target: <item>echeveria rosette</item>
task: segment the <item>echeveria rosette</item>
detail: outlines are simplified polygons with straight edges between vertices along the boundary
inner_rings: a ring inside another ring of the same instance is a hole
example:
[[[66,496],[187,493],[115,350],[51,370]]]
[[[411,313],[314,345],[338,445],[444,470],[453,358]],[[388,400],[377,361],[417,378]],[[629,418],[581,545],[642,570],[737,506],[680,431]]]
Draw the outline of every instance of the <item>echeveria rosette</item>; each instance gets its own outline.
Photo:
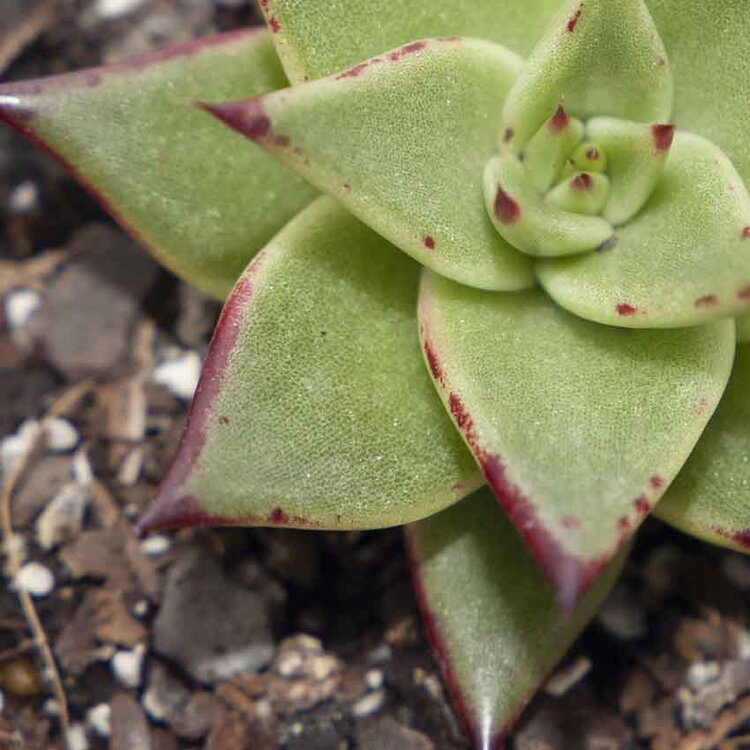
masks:
[[[0,116],[53,150],[180,274],[218,295],[264,243],[229,297],[211,347],[178,455],[142,527],[215,523],[350,529],[405,523],[420,606],[454,701],[479,748],[492,747],[601,601],[626,554],[627,540],[650,510],[681,529],[738,550],[749,545],[750,483],[746,477],[750,431],[749,343],[750,335],[750,213],[745,183],[750,177],[750,118],[746,82],[750,6],[738,0],[586,0],[555,0],[409,1],[263,0],[270,34],[225,36],[126,65],[0,89]],[[246,142],[194,106],[197,102],[255,143]],[[316,194],[307,181],[327,194],[294,217]],[[269,39],[293,85],[288,89]],[[554,599],[572,615],[560,618]]]

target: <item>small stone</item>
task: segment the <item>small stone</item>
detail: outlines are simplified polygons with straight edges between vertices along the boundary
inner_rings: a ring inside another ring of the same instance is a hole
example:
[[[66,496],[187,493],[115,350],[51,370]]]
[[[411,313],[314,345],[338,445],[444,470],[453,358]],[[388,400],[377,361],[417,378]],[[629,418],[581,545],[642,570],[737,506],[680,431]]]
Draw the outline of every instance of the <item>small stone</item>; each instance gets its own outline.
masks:
[[[28,553],[26,540],[23,535],[17,533],[6,539],[3,548],[3,554],[5,558],[5,563],[3,567],[3,571],[6,576],[10,576],[12,572],[11,566],[15,564],[24,564]],[[18,563],[11,562],[11,560],[16,561]]]
[[[175,396],[186,401],[192,398],[198,383],[203,362],[197,352],[188,350],[159,364],[154,369],[152,376],[156,383],[165,387]]]
[[[150,729],[146,718],[137,702],[128,693],[119,693],[111,700],[111,735],[109,750],[151,750],[152,746]]]
[[[434,750],[434,746],[431,740],[420,732],[402,725],[390,717],[384,717],[380,719],[362,724],[357,731],[357,747],[361,750]]]
[[[221,720],[225,711],[220,702],[213,694],[205,691],[199,691],[192,694],[185,705],[170,717],[169,722],[172,729],[179,737],[189,740],[197,740],[205,736],[211,729],[216,724]]]
[[[16,465],[17,461],[24,457],[33,444],[37,423],[33,421],[27,421],[22,423],[17,432],[4,438],[0,443],[0,469],[3,475],[8,476]]]
[[[62,418],[51,418],[44,421],[44,425],[46,436],[46,449],[53,453],[66,453],[73,450],[78,445],[80,438],[78,432],[74,426],[67,420]]]
[[[54,577],[51,571],[43,565],[37,562],[29,562],[22,566],[14,580],[13,585],[16,590],[25,591],[33,597],[38,598],[42,598],[47,596],[53,591],[55,583]]]
[[[74,723],[69,726],[66,735],[66,740],[67,750],[88,750],[89,746],[85,728],[82,723]]]
[[[722,570],[725,576],[740,589],[745,590],[750,589],[750,562],[744,556],[737,554],[727,554],[722,561]]]
[[[591,669],[592,665],[591,661],[588,657],[581,655],[569,664],[557,670],[547,682],[544,687],[544,691],[548,694],[553,696],[560,697],[564,695],[587,675]]]
[[[364,718],[372,715],[378,712],[382,707],[385,700],[385,692],[381,690],[379,691],[370,693],[361,698],[352,705],[352,715],[356,718]]]
[[[9,694],[20,697],[33,697],[42,692],[43,687],[38,668],[34,662],[27,658],[22,657],[0,664],[0,683]]]
[[[166,554],[171,547],[171,540],[169,537],[162,535],[154,535],[149,537],[140,543],[140,549],[143,554],[152,557],[157,557]]]
[[[78,484],[84,486],[90,485],[94,479],[94,473],[86,450],[83,449],[76,452],[73,458],[72,465],[72,473],[74,481]]]
[[[129,689],[136,689],[141,686],[143,667],[143,663],[146,650],[145,645],[139,645],[131,650],[121,650],[116,652],[113,656],[110,663],[112,671],[115,677],[122,686]]]
[[[38,544],[42,550],[48,551],[59,544],[74,539],[81,530],[84,515],[89,499],[88,491],[83,487],[75,483],[68,483],[56,494],[36,521],[36,533]]]
[[[147,714],[155,721],[159,722],[167,720],[178,711],[183,708],[189,697],[189,692],[182,683],[177,680],[160,662],[153,662],[149,671],[147,688],[142,698],[142,705]]]
[[[367,655],[367,661],[371,664],[376,664],[388,661],[392,658],[393,652],[392,648],[388,643],[384,643],[372,650]]]
[[[4,710],[5,706],[5,698],[4,694],[1,690],[0,693],[0,713],[1,715]]]
[[[4,304],[4,314],[7,327],[12,331],[16,331],[24,328],[33,314],[42,305],[42,296],[39,292],[29,289],[17,289],[12,291],[5,297]]]
[[[42,711],[44,715],[55,718],[60,716],[61,712],[60,705],[56,699],[50,698],[45,700],[42,707]]]
[[[39,203],[39,190],[37,185],[33,182],[29,180],[25,180],[14,187],[11,191],[8,197],[8,206],[10,211],[18,215],[28,214],[35,210]]]
[[[94,11],[101,19],[110,20],[120,18],[133,12],[143,5],[144,0],[97,0]]]
[[[370,669],[365,676],[365,682],[369,690],[378,690],[384,685],[384,674],[382,670],[378,669]]]
[[[687,681],[690,687],[694,690],[698,690],[708,684],[717,680],[721,672],[721,666],[716,662],[695,662],[689,666],[686,676]]]
[[[132,613],[135,617],[142,618],[146,616],[149,610],[149,602],[145,599],[140,599],[133,605],[132,609]]]
[[[100,703],[89,710],[86,715],[86,722],[97,735],[104,738],[110,737],[111,731],[111,708],[109,704],[105,703]]]
[[[610,633],[621,640],[628,641],[639,640],[647,634],[647,624],[644,610],[639,607],[631,591],[626,586],[618,585],[607,598],[597,617],[598,622]]]

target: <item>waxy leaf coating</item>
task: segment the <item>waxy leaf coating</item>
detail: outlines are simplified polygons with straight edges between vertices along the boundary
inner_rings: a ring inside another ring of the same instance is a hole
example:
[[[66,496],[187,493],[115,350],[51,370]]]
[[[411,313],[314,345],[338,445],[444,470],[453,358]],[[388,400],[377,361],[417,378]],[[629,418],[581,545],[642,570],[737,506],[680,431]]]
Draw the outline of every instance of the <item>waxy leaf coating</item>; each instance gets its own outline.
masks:
[[[543,567],[563,608],[570,611],[621,544],[639,526],[686,460],[719,401],[730,374],[735,345],[734,324],[730,319],[700,328],[660,331],[636,331],[596,325],[568,314],[538,290],[498,295],[460,286],[431,272],[424,272],[420,297],[420,329],[426,360],[444,402],[506,512]]]
[[[485,750],[499,747],[507,731],[529,699],[597,609],[623,565],[624,553],[613,561],[570,619],[562,618],[537,566],[489,490],[482,490],[449,509],[406,528],[416,593],[426,627],[455,705],[477,748]]]
[[[559,6],[559,0],[476,0],[469,3],[464,0],[378,0],[346,0],[342,2],[327,0],[259,0],[269,27],[272,31],[279,55],[290,80],[296,83],[330,75],[385,51],[421,38],[452,35],[458,35],[485,39],[508,47],[518,53],[527,54],[542,34],[550,17]]]
[[[520,60],[506,49],[483,41],[455,39],[436,39],[414,42],[402,48],[388,52],[330,78],[304,84],[256,100],[208,107],[213,113],[272,153],[341,203],[364,222],[421,263],[456,281],[486,289],[513,290],[534,285],[532,262],[505,242],[494,230],[482,203],[482,168],[494,152],[503,97],[515,79]]]
[[[194,99],[223,99],[261,94],[287,85],[267,31],[249,31],[218,35],[105,67],[40,80],[0,85],[0,117],[54,153],[120,223],[141,240],[165,266],[215,297],[224,297],[249,260],[282,226],[317,195],[312,188],[259,149],[246,143],[193,108]]]
[[[420,355],[416,316],[419,266],[329,199],[320,199],[295,219],[257,256],[235,287],[216,330],[178,454],[151,509],[141,523],[141,530],[179,524],[216,523],[345,529],[389,526],[411,521],[441,510],[482,484],[476,466],[436,397]]]
[[[686,464],[656,509],[656,515],[685,532],[718,544],[746,552],[750,551],[750,344],[739,345],[731,380],[716,412]]]
[[[750,308],[750,225],[750,198],[740,176],[724,154],[715,146],[699,136],[678,131],[661,178],[643,210],[616,231],[616,240],[600,252],[562,259],[545,259],[538,264],[537,273],[544,288],[557,303],[578,316],[607,325],[637,328],[661,328],[696,325],[720,318],[739,315]]]

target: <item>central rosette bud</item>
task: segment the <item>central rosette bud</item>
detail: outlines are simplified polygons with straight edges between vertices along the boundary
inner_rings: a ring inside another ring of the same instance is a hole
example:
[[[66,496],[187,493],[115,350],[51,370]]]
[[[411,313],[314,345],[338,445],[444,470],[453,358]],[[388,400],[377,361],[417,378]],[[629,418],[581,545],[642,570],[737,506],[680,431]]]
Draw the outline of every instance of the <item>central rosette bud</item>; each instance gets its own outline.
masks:
[[[669,125],[651,125],[610,117],[594,117],[585,122],[568,114],[562,101],[539,129],[524,143],[510,124],[503,129],[500,153],[489,162],[485,171],[484,186],[488,210],[498,230],[505,240],[525,253],[545,257],[563,256],[612,246],[616,240],[616,229],[634,216],[646,203],[658,181],[673,139],[673,127]]]

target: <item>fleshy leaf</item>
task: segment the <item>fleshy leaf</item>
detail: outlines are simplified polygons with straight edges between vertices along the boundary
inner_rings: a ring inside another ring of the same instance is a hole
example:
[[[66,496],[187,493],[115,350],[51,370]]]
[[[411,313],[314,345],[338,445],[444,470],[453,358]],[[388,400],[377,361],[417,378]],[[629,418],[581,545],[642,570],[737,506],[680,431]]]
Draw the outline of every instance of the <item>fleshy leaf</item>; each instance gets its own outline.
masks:
[[[607,176],[601,173],[577,172],[553,188],[546,197],[546,201],[549,205],[566,211],[593,216],[599,214],[607,200],[610,190],[610,182]]]
[[[617,232],[617,239],[601,252],[570,258],[541,261],[536,267],[541,283],[556,302],[577,315],[603,324],[637,328],[646,328],[696,325],[723,317],[740,315],[750,307],[750,198],[738,173],[719,149],[700,137],[678,131],[661,179],[644,209]]]
[[[141,524],[141,531],[168,525],[215,523],[348,529],[397,525],[434,513],[474,490],[481,482],[477,467],[445,414],[423,367],[417,334],[416,311],[419,266],[347,213],[331,199],[322,198],[298,216],[257,256],[237,283],[218,323],[178,453],[154,503]]]
[[[267,32],[253,31],[217,35],[109,66],[46,79],[0,85],[0,117],[53,153],[88,189],[118,221],[150,248],[162,263],[203,290],[218,297],[224,297],[253,255],[293,216],[313,199],[316,191],[262,151],[243,142],[190,106],[195,99],[252,96],[283,87],[287,84]]]
[[[668,121],[672,107],[672,81],[665,50],[653,21],[643,0],[567,0],[544,36],[535,47],[515,85],[505,101],[503,126],[510,135],[505,144],[520,153],[563,98],[567,112],[581,119],[602,116],[652,123]]]
[[[641,209],[653,192],[662,174],[673,141],[674,127],[670,125],[651,125],[608,118],[594,118],[587,122],[587,135],[600,145],[607,157],[608,173],[611,183],[611,191],[603,213],[605,219],[616,226],[627,222]]]
[[[746,343],[750,342],[750,314],[747,314],[737,319],[736,323],[737,325],[737,337],[739,342]]]
[[[537,566],[489,491],[483,490],[438,515],[409,526],[406,531],[415,587],[424,622],[455,705],[470,737],[480,750],[499,748],[507,732],[529,699],[593,615],[622,567],[624,552],[609,567],[570,619],[562,618]]]
[[[747,84],[748,62],[747,53],[750,34],[750,4],[744,0],[648,0],[648,5],[667,49],[675,83],[674,120],[680,128],[698,133],[714,143],[726,153],[746,183],[750,183],[750,101]]]
[[[559,0],[475,0],[468,5],[465,0],[409,0],[408,4],[400,0],[347,0],[343,3],[334,3],[329,0],[259,0],[269,27],[274,33],[274,40],[286,71],[293,83],[327,76],[382,52],[421,38],[454,35],[480,38],[504,45],[523,55],[531,50],[559,5]]]
[[[631,535],[685,462],[718,402],[729,377],[735,345],[734,324],[730,319],[700,328],[659,331],[636,331],[596,325],[566,313],[539,290],[499,295],[463,287],[425,271],[420,294],[420,329],[425,355],[443,401],[479,463],[487,481],[552,582],[561,605],[569,611],[626,538]]]
[[[745,344],[738,347],[736,360],[729,385],[718,408],[688,461],[655,510],[657,516],[687,533],[730,548],[750,553],[750,345]]]
[[[488,289],[507,290],[529,287],[535,282],[531,263],[496,234],[483,208],[481,183],[482,169],[494,150],[503,95],[513,83],[520,61],[512,52],[493,44],[473,40],[441,39],[411,43],[330,78],[309,83],[251,101],[209,107],[211,111],[345,205],[357,217],[423,264],[462,283]]]
[[[503,147],[498,155],[492,158],[486,165],[483,178],[485,207],[497,231],[506,241],[526,254],[543,257],[554,257],[574,254],[596,249],[611,238],[614,231],[611,225],[600,217],[572,213],[547,202],[536,190],[524,165],[513,152]]]

